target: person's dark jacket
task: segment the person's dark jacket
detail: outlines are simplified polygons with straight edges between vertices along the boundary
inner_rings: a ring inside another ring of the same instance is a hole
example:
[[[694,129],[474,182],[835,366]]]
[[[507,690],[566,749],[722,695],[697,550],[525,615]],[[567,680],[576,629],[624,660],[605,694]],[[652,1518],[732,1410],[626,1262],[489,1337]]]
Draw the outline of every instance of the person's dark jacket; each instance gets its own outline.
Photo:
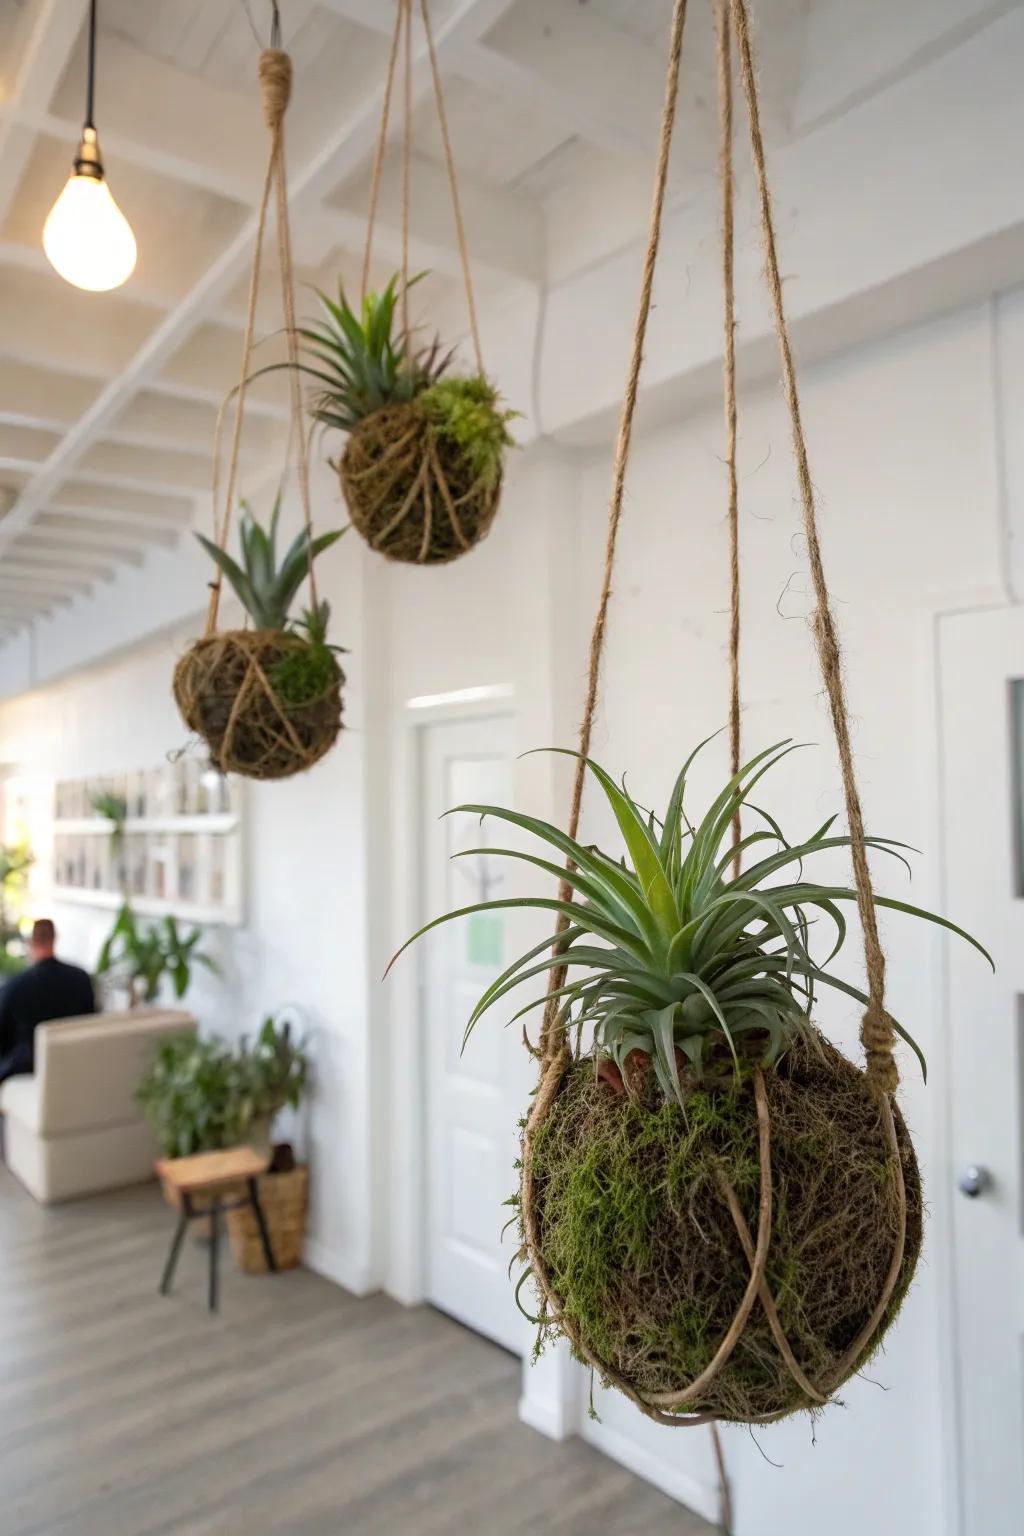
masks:
[[[51,957],[39,961],[7,981],[0,992],[0,1081],[19,1073],[31,1073],[34,1069],[34,1030],[39,1023],[91,1014],[97,1011],[91,978],[83,969]]]

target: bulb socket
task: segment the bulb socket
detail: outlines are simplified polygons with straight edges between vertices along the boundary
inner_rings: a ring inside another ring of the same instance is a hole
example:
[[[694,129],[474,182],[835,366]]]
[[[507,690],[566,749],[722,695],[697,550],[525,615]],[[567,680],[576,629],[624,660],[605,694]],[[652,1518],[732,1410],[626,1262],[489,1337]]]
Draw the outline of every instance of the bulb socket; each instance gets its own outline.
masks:
[[[97,131],[89,126],[85,126],[73,164],[76,175],[89,177],[101,181],[106,179],[99,149]]]

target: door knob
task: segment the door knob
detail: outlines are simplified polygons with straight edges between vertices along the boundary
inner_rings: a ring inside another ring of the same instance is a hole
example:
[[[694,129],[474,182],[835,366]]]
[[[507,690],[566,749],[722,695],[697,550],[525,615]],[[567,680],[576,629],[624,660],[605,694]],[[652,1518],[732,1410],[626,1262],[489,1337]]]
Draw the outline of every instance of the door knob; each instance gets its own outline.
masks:
[[[983,1193],[992,1184],[991,1176],[986,1168],[976,1165],[969,1165],[963,1169],[958,1181],[958,1188],[963,1195],[972,1199],[976,1198]]]

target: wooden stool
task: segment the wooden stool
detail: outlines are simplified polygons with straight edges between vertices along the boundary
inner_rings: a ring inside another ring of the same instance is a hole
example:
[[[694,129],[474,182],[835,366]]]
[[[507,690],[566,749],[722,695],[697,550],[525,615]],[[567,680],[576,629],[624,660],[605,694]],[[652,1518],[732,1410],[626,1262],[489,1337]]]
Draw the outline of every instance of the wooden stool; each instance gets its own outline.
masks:
[[[159,1287],[161,1295],[169,1293],[188,1222],[197,1217],[210,1217],[209,1311],[218,1309],[219,1257],[222,1212],[245,1204],[252,1207],[258,1228],[268,1271],[274,1272],[277,1268],[264,1215],[259,1201],[257,1180],[269,1168],[269,1156],[258,1153],[248,1146],[171,1159],[157,1159],[155,1169],[164,1185],[174,1190],[180,1199],[180,1214]],[[244,1199],[226,1202],[224,1196],[239,1184],[244,1184],[247,1192]],[[209,1197],[210,1205],[198,1210],[192,1202],[197,1195]]]

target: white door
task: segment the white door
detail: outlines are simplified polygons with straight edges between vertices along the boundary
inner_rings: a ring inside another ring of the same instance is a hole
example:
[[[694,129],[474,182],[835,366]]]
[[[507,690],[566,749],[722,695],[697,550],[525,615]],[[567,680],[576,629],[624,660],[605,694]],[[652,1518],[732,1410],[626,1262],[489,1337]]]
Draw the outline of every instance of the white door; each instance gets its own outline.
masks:
[[[1003,610],[944,619],[941,646],[944,814],[950,914],[985,944],[996,962],[996,979],[979,970],[977,953],[956,942],[949,943],[950,1102],[956,1303],[962,1504],[960,1536],[1019,1536],[1024,1527],[1024,1148],[1022,1101],[1024,1093],[1024,611]]]
[[[479,914],[444,925],[425,938],[421,958],[426,1095],[427,1297],[436,1306],[518,1354],[523,1350],[524,1325],[515,1305],[507,1270],[517,1242],[512,1228],[502,1244],[501,1229],[512,1211],[503,1204],[517,1187],[518,1117],[523,1111],[523,1049],[519,1032],[503,1027],[514,1008],[497,1006],[482,1019],[462,1052],[463,1031],[476,1000],[514,955],[506,939],[506,913]],[[444,912],[501,896],[509,890],[508,863],[481,855],[452,859],[457,851],[509,843],[500,823],[467,815],[443,816],[444,812],[463,802],[511,806],[511,722],[507,716],[428,725],[421,729],[420,814],[424,921]]]

